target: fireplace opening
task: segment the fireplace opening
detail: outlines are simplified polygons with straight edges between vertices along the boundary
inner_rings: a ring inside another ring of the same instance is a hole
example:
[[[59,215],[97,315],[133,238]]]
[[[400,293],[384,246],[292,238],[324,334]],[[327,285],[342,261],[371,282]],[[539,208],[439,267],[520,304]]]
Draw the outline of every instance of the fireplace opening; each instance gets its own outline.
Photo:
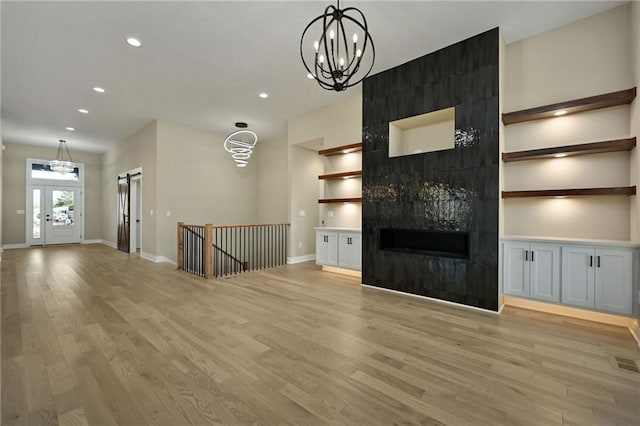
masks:
[[[441,231],[433,231],[401,229],[384,228],[380,230],[380,248],[381,250],[446,257],[463,258],[469,258],[469,232]]]

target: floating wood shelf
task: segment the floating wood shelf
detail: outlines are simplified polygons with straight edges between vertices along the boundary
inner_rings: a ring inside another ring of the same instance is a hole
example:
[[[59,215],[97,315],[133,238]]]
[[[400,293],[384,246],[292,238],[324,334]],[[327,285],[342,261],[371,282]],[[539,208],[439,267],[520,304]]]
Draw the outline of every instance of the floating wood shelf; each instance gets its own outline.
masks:
[[[556,147],[510,152],[502,154],[502,160],[506,162],[521,161],[526,160],[547,158],[583,155],[621,151],[628,151],[632,149],[636,146],[636,137],[629,138],[589,143]]]
[[[331,203],[355,203],[362,202],[362,198],[360,197],[358,198],[339,198],[323,199],[319,199],[318,202],[322,204]]]
[[[512,191],[502,191],[502,198],[538,197],[555,197],[578,196],[592,196],[615,195],[636,195],[636,186],[618,187],[594,188],[570,189],[540,190]]]
[[[362,142],[352,144],[321,150],[317,153],[320,155],[330,156],[335,155],[344,154],[361,151],[362,149]]]
[[[337,173],[327,174],[318,176],[318,179],[323,180],[345,179],[353,177],[357,177],[362,176],[362,171],[360,170],[358,171],[343,172]]]
[[[634,99],[636,95],[636,87],[629,89],[590,97],[574,100],[543,106],[502,114],[502,120],[505,125],[553,117],[555,112],[561,110],[565,110],[566,114],[570,114],[621,105],[630,104]]]

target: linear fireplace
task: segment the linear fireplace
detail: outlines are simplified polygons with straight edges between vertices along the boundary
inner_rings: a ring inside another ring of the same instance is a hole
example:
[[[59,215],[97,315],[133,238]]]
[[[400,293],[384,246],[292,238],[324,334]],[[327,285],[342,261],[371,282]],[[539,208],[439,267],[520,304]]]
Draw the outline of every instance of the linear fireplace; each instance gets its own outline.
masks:
[[[408,229],[381,228],[380,231],[380,250],[393,251],[407,253],[422,254],[434,256],[460,258],[469,259],[469,234],[466,232],[442,231],[431,231]]]

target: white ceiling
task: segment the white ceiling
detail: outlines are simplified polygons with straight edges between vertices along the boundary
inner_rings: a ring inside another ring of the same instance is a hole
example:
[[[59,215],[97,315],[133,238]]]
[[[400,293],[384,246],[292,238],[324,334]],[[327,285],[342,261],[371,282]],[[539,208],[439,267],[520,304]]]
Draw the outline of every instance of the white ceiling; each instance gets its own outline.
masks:
[[[221,134],[230,133],[235,121],[246,121],[263,141],[286,133],[286,120],[301,113],[324,106],[357,92],[359,87],[340,93],[325,91],[307,78],[299,56],[299,39],[306,24],[322,12],[328,1],[248,2],[15,2],[1,1],[2,136],[4,141],[55,147],[59,138],[68,139],[71,150],[102,152],[154,119],[170,121]],[[497,26],[501,27],[507,44],[620,5],[626,1],[456,2],[342,1],[343,5],[357,6],[366,15],[376,49],[376,62],[373,73],[379,72]],[[136,35],[145,44],[139,49],[130,48],[124,41],[128,35]],[[108,92],[100,95],[92,91],[93,86],[103,86]],[[270,94],[266,101],[257,97],[262,90]],[[78,113],[77,108],[89,109],[88,115]],[[65,131],[66,126],[76,127],[76,132]]]

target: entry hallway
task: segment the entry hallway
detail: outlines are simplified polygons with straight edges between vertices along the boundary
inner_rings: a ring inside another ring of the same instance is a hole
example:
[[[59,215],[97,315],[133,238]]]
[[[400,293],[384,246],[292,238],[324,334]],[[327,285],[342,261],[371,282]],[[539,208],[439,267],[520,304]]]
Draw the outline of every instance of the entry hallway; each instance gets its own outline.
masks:
[[[187,275],[166,264],[155,264],[101,245],[5,250],[2,262],[2,425],[187,425],[191,424],[338,425],[444,424],[461,425],[637,424],[640,417],[640,374],[631,370],[640,363],[640,353],[628,330],[507,307],[500,317],[360,287],[358,279],[319,271],[312,263],[281,267],[223,280],[205,280]],[[625,361],[629,369],[619,368],[616,356]]]

